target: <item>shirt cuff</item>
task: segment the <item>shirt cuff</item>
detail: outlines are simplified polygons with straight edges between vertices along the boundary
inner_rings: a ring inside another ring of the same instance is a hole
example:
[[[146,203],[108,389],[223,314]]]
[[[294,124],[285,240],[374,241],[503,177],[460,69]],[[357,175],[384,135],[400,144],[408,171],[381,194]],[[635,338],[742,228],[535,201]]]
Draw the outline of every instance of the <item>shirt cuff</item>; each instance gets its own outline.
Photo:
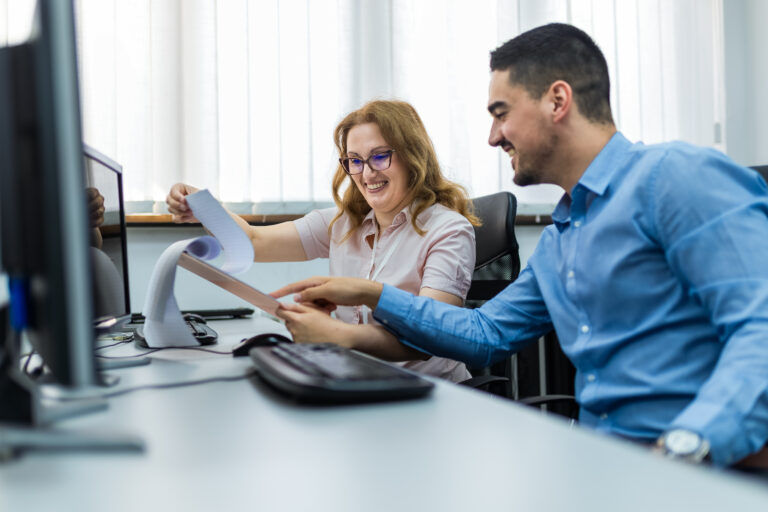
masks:
[[[388,284],[384,284],[378,303],[373,313],[375,319],[388,328],[396,329],[407,316],[410,311],[413,295]]]
[[[722,419],[722,405],[709,404],[693,401],[672,423],[669,429],[680,428],[696,432],[710,443],[710,453],[714,466],[728,466],[734,464],[754,451],[750,446],[747,436],[740,427],[737,421],[726,421]]]
[[[373,317],[386,329],[399,339],[400,342],[407,346],[415,349],[430,356],[435,355],[423,348],[415,345],[404,339],[400,333],[408,324],[408,318],[415,298],[412,294],[390,285],[384,284],[378,303],[373,313]]]

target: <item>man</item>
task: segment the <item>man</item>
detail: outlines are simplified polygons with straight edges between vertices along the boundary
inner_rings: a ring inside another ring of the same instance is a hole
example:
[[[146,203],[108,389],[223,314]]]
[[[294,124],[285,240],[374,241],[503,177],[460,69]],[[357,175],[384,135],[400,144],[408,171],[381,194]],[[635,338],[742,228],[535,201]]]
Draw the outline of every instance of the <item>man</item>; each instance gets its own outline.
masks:
[[[678,142],[651,146],[630,143],[614,126],[610,110],[608,70],[602,52],[586,34],[570,25],[552,24],[523,33],[492,52],[488,109],[493,117],[489,143],[509,153],[517,184],[555,183],[566,190],[525,269],[513,284],[476,311],[449,306],[368,280],[314,278],[276,291],[275,296],[300,291],[296,301],[368,305],[378,320],[408,346],[482,367],[522,348],[523,343],[554,328],[564,351],[577,369],[575,387],[582,425],[643,442],[655,442],[669,454],[697,462],[709,457],[716,466],[732,465],[761,450],[768,438],[768,210],[768,192],[761,178],[715,151]],[[284,306],[279,313],[289,327],[296,314],[309,314],[300,306]]]

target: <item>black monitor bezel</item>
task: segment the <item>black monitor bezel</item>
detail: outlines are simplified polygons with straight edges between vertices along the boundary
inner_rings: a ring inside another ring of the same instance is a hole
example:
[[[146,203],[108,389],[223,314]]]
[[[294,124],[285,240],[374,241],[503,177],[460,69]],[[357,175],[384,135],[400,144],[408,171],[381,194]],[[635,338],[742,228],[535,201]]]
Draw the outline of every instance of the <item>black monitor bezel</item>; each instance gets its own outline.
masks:
[[[121,247],[123,262],[122,271],[124,294],[125,310],[121,315],[113,315],[122,323],[130,317],[131,313],[131,307],[129,285],[128,252],[127,251],[127,226],[125,216],[125,212],[123,191],[122,166],[118,163],[86,143],[83,143],[83,152],[84,156],[98,162],[115,173],[117,178],[118,197],[119,205],[119,217],[121,236]],[[97,326],[109,320],[108,318],[96,318],[94,321]]]
[[[2,148],[9,152],[1,159],[3,183],[13,185],[2,190],[3,212],[3,266],[14,289],[11,293],[11,305],[16,311],[15,319],[27,319],[14,327],[24,330],[25,336],[50,369],[56,383],[76,388],[93,386],[98,382],[94,349],[92,280],[85,195],[85,183],[74,13],[74,3],[64,0],[38,0],[32,34],[27,43],[2,49],[5,75],[2,91],[3,115],[7,117],[0,135]]]

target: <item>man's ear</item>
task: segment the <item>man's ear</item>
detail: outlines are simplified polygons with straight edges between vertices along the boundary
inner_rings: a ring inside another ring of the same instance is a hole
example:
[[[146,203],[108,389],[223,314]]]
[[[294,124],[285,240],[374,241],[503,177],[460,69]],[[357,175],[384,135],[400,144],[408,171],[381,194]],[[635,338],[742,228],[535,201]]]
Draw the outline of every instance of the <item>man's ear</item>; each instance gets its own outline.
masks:
[[[552,83],[546,94],[549,100],[551,107],[552,122],[560,122],[565,118],[573,107],[573,92],[571,86],[566,82],[562,80],[558,80]]]

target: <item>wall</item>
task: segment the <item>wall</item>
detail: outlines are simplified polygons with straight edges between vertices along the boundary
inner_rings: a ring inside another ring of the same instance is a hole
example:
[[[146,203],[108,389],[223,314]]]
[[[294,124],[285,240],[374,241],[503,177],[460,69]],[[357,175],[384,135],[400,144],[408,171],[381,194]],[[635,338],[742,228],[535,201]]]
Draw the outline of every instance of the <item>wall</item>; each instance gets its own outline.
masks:
[[[201,228],[185,226],[163,228],[140,228],[134,227],[128,229],[128,248],[130,292],[132,311],[142,311],[145,299],[147,287],[155,263],[166,247],[179,240],[193,238],[205,234]],[[184,310],[191,309],[205,309],[231,307],[248,307],[246,302],[197,276],[183,269],[177,268],[175,294],[180,308]],[[265,292],[270,292],[291,282],[316,275],[328,275],[328,260],[315,260],[315,261],[296,263],[256,263],[247,272],[236,277]]]
[[[203,231],[199,228],[178,226],[166,228],[129,228],[128,232],[130,293],[133,311],[139,311],[143,308],[147,287],[154,264],[164,249],[176,241],[202,235]],[[326,259],[297,263],[255,263],[247,273],[236,277],[266,292],[272,291],[288,283],[316,275],[328,275],[328,263]],[[248,306],[245,302],[183,269],[178,268],[175,295],[181,309],[201,309]],[[524,265],[536,244],[542,228],[534,226],[523,226],[518,229],[517,234],[521,249],[521,258]]]
[[[725,128],[727,148],[727,153],[738,162],[744,165],[768,165],[768,97],[765,93],[765,85],[768,81],[768,44],[765,37],[765,27],[768,20],[768,3],[764,0],[728,0],[723,2],[723,15],[725,50],[726,124]]]
[[[147,286],[155,263],[165,248],[176,241],[195,237],[204,234],[201,228],[180,226],[163,228],[132,227],[128,229],[128,248],[130,291],[132,311],[137,312],[142,310],[146,295]],[[291,282],[317,275],[328,275],[328,263],[326,259],[296,263],[255,263],[249,271],[236,277],[263,291],[269,292]],[[183,269],[178,269],[175,290],[177,301],[181,309],[203,309],[233,307],[248,307],[245,302]],[[518,228],[517,233],[522,263],[524,265],[538,241],[542,228],[535,226],[523,226]],[[0,274],[0,304],[7,302],[7,281],[5,275]]]

